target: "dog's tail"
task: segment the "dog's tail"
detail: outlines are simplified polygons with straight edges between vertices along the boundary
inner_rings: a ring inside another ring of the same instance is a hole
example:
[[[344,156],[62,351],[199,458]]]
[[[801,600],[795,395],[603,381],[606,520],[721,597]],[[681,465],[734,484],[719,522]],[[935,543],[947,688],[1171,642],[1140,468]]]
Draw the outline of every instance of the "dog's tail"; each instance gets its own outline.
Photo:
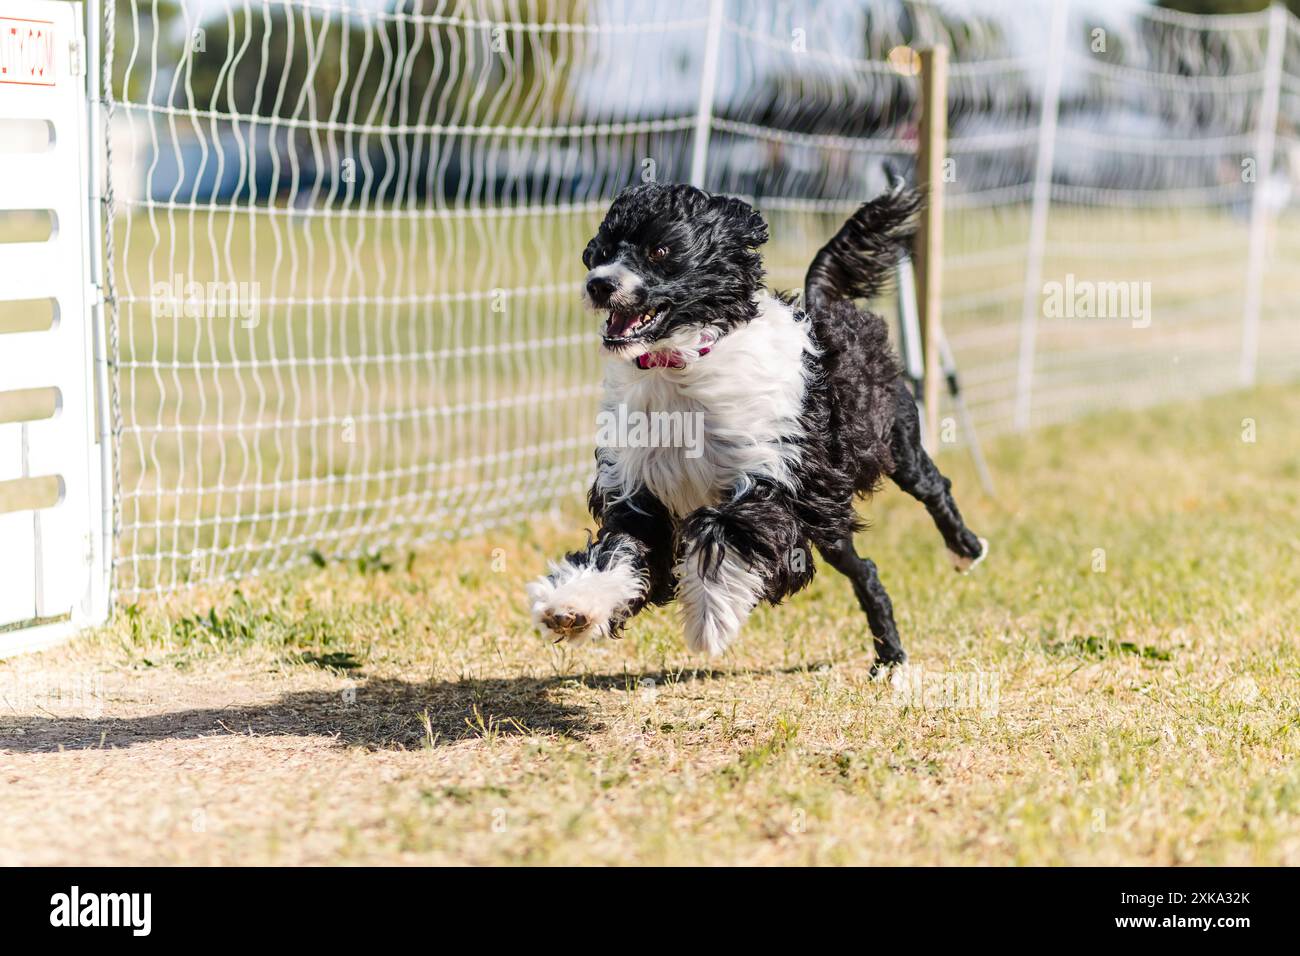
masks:
[[[904,252],[906,244],[915,231],[923,199],[918,191],[905,188],[900,178],[892,189],[863,204],[844,224],[835,235],[814,257],[805,278],[805,304],[811,310],[838,300],[875,297],[887,286],[892,270]]]

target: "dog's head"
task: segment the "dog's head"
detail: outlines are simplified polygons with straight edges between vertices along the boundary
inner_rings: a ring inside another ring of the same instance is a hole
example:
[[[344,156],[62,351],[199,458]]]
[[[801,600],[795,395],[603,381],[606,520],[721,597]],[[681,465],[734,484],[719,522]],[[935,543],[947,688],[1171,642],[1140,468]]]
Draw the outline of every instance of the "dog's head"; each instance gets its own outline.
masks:
[[[615,199],[597,233],[584,250],[582,261],[589,270],[583,295],[590,308],[607,313],[603,330],[603,347],[617,356],[631,358],[660,349],[694,345],[707,328],[719,335],[755,316],[754,298],[763,285],[762,257],[754,250],[768,239],[767,225],[757,211],[739,199],[711,195],[691,186],[648,183],[628,188]]]

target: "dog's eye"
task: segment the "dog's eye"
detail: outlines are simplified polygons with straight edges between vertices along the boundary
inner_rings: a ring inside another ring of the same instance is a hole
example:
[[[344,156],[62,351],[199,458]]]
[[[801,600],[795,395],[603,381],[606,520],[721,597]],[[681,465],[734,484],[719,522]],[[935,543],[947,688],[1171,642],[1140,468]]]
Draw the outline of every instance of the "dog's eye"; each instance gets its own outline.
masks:
[[[670,251],[667,246],[659,246],[649,250],[648,257],[651,262],[656,263],[663,261],[668,256]]]

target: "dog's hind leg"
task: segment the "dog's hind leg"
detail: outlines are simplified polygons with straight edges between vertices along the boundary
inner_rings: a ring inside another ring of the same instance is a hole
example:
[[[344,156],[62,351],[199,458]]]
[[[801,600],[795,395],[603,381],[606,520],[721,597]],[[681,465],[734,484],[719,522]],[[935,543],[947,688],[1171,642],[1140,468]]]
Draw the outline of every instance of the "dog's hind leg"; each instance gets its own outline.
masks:
[[[896,415],[890,444],[895,466],[889,477],[902,489],[924,504],[944,540],[955,570],[961,573],[967,572],[988,554],[988,541],[979,537],[966,526],[951,493],[951,481],[940,472],[921,443],[919,419],[915,405],[905,386],[900,383]]]
[[[875,564],[857,553],[851,536],[832,544],[819,547],[819,551],[827,562],[851,581],[856,598],[867,617],[878,659],[873,671],[880,667],[904,663],[908,658],[902,647],[893,615],[892,603],[879,577]]]

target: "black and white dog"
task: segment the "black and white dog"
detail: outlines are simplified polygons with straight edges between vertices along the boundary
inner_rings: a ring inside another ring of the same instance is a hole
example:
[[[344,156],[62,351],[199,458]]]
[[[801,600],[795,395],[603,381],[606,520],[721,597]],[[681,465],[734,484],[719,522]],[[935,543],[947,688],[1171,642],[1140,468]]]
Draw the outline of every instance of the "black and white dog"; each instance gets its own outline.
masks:
[[[854,496],[872,493],[885,475],[926,505],[959,571],[966,571],[987,554],[987,544],[964,525],[945,478],[921,446],[917,411],[889,344],[886,323],[852,304],[880,292],[911,233],[921,204],[918,194],[898,188],[863,205],[816,255],[807,274],[803,302],[766,291],[759,247],[768,239],[767,224],[748,203],[683,185],[646,183],[620,193],[584,253],[587,304],[608,314],[602,334],[608,361],[601,412],[623,416],[681,412],[703,423],[698,449],[630,442],[596,449],[597,473],[588,504],[600,530],[584,549],[571,553],[527,589],[532,618],[542,632],[567,642],[614,635],[642,607],[678,600],[689,648],[717,655],[727,648],[758,601],[778,602],[807,585],[813,576],[810,545],[850,580],[873,634],[878,667],[906,661],[887,594],[872,562],[856,553],[852,536],[863,527],[853,508]]]

